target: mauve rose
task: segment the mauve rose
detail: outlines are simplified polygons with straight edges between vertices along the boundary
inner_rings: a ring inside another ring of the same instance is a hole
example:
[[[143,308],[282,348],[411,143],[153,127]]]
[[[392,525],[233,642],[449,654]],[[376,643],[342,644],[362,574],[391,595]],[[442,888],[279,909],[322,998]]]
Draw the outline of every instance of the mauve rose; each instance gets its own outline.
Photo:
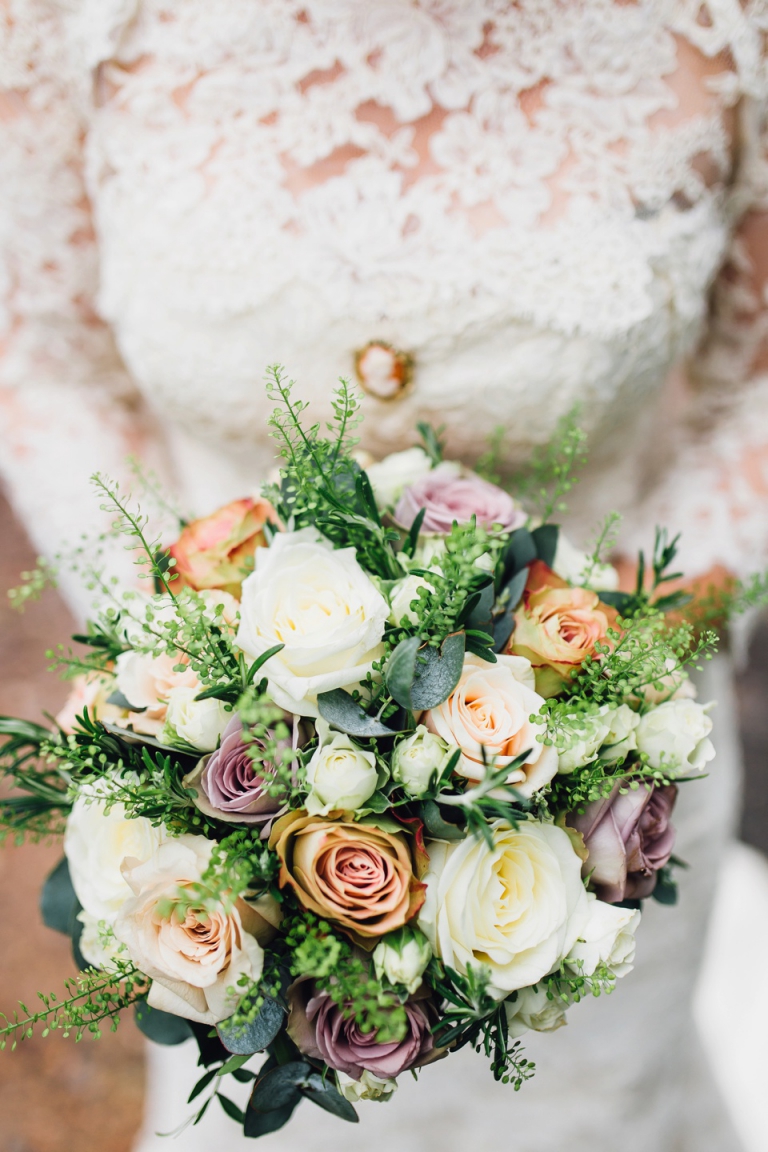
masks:
[[[266,763],[259,770],[249,752],[250,745],[243,738],[240,716],[234,716],[223,732],[220,747],[214,752],[200,760],[194,770],[185,777],[183,782],[185,786],[196,790],[195,804],[201,812],[221,821],[263,826],[262,836],[267,837],[276,816],[286,808],[284,796],[271,794],[274,777]],[[280,748],[295,748],[298,741],[298,726],[294,723],[294,737],[277,742]],[[264,745],[254,737],[250,743],[260,748]]]
[[[650,895],[656,886],[658,870],[668,862],[674,848],[675,830],[669,821],[678,793],[674,785],[649,788],[642,784],[635,790],[626,790],[627,780],[615,785],[608,795],[587,805],[583,814],[571,813],[567,822],[583,835],[588,854],[581,874],[590,876],[598,898],[608,903],[616,903],[626,899],[641,899]]]
[[[311,982],[298,981],[289,991],[290,1013],[287,1031],[303,1055],[322,1060],[332,1068],[358,1080],[366,1070],[381,1078],[394,1078],[404,1071],[426,1062],[435,1055],[434,1041],[426,1008],[419,999],[405,1002],[406,1034],[399,1040],[379,1041],[377,1031],[363,1032],[352,1016],[347,1017],[327,992],[315,990]]]
[[[473,473],[461,474],[453,464],[443,464],[430,471],[404,490],[397,504],[394,515],[397,522],[405,528],[410,528],[422,508],[426,509],[421,531],[425,533],[450,534],[454,522],[468,523],[474,515],[479,526],[487,528],[497,524],[507,532],[524,525],[527,516],[507,493]]]

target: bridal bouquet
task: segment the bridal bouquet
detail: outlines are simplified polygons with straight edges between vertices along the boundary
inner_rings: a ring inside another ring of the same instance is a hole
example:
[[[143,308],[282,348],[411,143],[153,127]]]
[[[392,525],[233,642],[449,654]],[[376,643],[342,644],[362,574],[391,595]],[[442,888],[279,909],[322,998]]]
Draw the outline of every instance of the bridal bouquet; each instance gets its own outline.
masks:
[[[675,902],[673,810],[679,787],[712,760],[710,707],[697,702],[685,668],[710,654],[715,638],[681,619],[682,591],[664,591],[676,547],[661,533],[632,593],[618,592],[616,571],[601,558],[613,518],[590,556],[578,552],[551,521],[577,451],[573,437],[537,517],[491,480],[443,458],[437,433],[421,426],[423,444],[372,463],[354,450],[358,400],[344,383],[336,394],[330,434],[304,423],[304,407],[275,369],[269,387],[282,470],[259,498],[238,500],[158,541],[117,485],[95,479],[149,586],[147,591],[119,589],[91,565],[99,605],[75,652],[59,651],[57,661],[75,687],[54,729],[4,717],[1,769],[17,790],[0,800],[3,829],[14,836],[63,834],[65,855],[41,893],[45,923],[70,935],[80,974],[39,1007],[3,1018],[0,1044],[25,1038],[38,1027],[98,1035],[131,1005],[141,1030],[162,1044],[197,1041],[203,1072],[190,1097],[196,1122],[215,1098],[252,1138],[282,1127],[303,1098],[351,1122],[356,1101],[389,1099],[400,1078],[469,1045],[489,1059],[492,1076],[517,1088],[534,1072],[518,1039],[528,1030],[555,1031],[576,1001],[610,991],[632,968],[643,899]],[[229,1076],[253,1088],[244,1110],[224,1090]]]

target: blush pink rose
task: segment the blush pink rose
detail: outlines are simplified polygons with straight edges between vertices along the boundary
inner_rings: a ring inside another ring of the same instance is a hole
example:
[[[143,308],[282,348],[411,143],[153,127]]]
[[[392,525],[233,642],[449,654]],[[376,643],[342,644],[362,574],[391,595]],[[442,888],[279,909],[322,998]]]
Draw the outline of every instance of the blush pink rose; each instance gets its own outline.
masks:
[[[357,1080],[367,1071],[383,1079],[394,1078],[402,1072],[427,1062],[434,1053],[435,1045],[425,1004],[415,999],[405,1002],[406,1027],[404,1035],[398,1039],[380,1039],[377,1030],[363,1031],[347,1005],[339,1006],[327,992],[315,990],[312,983],[297,982],[289,991],[290,1011],[288,1033],[304,1055],[323,1060],[328,1066]]]
[[[479,527],[490,528],[495,525],[508,532],[522,526],[527,518],[525,513],[506,492],[471,472],[463,474],[452,464],[444,464],[437,467],[417,480],[403,491],[395,510],[395,520],[405,528],[410,528],[422,507],[426,510],[421,532],[425,533],[450,534],[454,522],[465,525],[475,516]]]
[[[237,597],[243,580],[253,566],[255,548],[266,544],[264,529],[267,523],[277,524],[277,515],[269,502],[263,499],[247,498],[231,502],[209,516],[193,521],[184,528],[179,538],[168,550],[176,562],[173,571],[178,578],[173,585],[186,585],[197,590],[222,589]]]

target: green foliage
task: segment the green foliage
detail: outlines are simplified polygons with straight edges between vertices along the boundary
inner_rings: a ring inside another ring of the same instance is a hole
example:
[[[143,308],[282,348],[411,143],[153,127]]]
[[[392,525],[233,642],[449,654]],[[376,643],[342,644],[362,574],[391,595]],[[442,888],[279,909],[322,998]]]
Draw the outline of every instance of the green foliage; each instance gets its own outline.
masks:
[[[34,566],[31,570],[22,572],[20,578],[20,584],[16,587],[8,590],[7,594],[12,608],[20,612],[24,611],[27,605],[37,601],[48,586],[56,589],[58,571],[55,565],[42,557],[38,557]]]
[[[484,1052],[491,1062],[491,1069],[495,1080],[512,1085],[516,1091],[535,1073],[535,1064],[525,1058],[519,1041],[509,1043],[504,1005],[489,994],[490,972],[485,967],[469,965],[465,976],[433,959],[429,969],[432,985],[446,1005],[440,1020],[434,1029],[436,1043],[443,1048],[452,1045],[455,1051],[469,1043],[476,1052]]]
[[[547,523],[555,512],[564,512],[567,506],[564,499],[575,483],[577,474],[586,461],[586,433],[579,427],[580,407],[576,406],[560,420],[553,436],[548,444],[535,453],[524,473],[515,477],[512,486],[517,496],[525,500],[531,509],[536,511],[542,523]]]
[[[67,782],[58,768],[46,763],[46,749],[52,737],[50,731],[33,723],[8,717],[0,717],[0,738],[4,738],[0,753],[0,778],[21,794],[3,794],[0,798],[0,844],[10,835],[19,844],[27,837],[36,840],[61,833],[70,804],[67,792]]]
[[[19,1041],[30,1038],[38,1028],[44,1037],[52,1031],[61,1031],[65,1037],[73,1034],[78,1042],[87,1032],[96,1038],[101,1037],[103,1024],[109,1020],[110,1031],[116,1031],[120,1012],[147,995],[147,979],[131,963],[116,960],[113,971],[107,972],[90,969],[65,982],[66,995],[60,1000],[54,993],[48,995],[37,993],[43,1007],[39,1012],[32,1012],[21,1002],[22,1015],[15,1012],[10,1017],[0,1012],[0,1020],[5,1020],[5,1026],[0,1029],[0,1049],[4,1049],[10,1040],[12,1051]]]

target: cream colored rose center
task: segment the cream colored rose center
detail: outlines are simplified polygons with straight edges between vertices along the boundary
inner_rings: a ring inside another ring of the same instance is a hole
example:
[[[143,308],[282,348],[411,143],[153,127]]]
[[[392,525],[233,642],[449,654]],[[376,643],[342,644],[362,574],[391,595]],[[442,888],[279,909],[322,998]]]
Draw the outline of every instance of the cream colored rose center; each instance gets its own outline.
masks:
[[[282,643],[290,643],[293,638],[321,633],[339,625],[342,621],[348,624],[351,619],[362,624],[365,618],[364,610],[353,588],[347,585],[334,587],[301,583],[287,587],[275,605],[273,621],[274,634]]]

